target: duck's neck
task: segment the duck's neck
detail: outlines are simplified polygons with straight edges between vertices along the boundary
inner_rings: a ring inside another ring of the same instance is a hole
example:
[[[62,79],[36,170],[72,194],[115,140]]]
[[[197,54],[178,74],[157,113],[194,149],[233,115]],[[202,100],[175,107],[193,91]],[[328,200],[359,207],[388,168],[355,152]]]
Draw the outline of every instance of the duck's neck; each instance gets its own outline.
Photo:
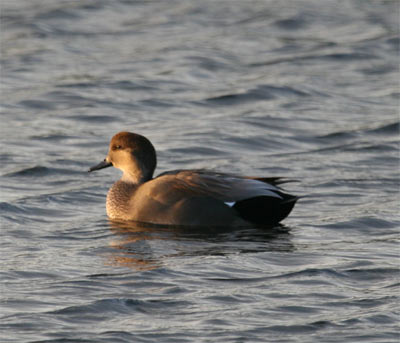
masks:
[[[133,184],[139,185],[148,181],[152,179],[153,175],[154,169],[147,168],[145,164],[140,162],[134,158],[133,163],[133,167],[129,168],[120,168],[123,170],[123,174],[120,180],[120,181]]]
[[[152,174],[140,172],[130,173],[132,172],[124,172],[120,180],[121,182],[131,184],[137,185],[137,186],[146,182],[152,179]]]

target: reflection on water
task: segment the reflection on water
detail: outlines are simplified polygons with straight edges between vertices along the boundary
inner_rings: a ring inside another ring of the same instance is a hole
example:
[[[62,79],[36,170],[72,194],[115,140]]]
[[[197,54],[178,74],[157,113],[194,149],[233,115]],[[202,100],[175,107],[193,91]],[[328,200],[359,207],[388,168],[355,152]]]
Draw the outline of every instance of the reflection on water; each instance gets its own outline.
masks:
[[[156,269],[163,266],[163,261],[176,257],[191,256],[221,256],[240,253],[255,253],[265,251],[279,251],[288,252],[296,250],[290,239],[291,235],[289,227],[282,225],[271,227],[233,228],[191,227],[176,227],[156,225],[151,225],[135,222],[127,222],[109,221],[110,229],[116,238],[109,243],[112,250],[107,256],[107,265],[128,267],[139,271]]]

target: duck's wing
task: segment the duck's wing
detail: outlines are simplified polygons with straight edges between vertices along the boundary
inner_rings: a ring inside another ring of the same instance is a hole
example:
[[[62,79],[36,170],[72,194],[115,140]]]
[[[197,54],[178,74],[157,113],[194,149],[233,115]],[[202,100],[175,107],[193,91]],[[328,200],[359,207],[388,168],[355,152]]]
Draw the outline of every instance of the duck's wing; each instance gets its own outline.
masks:
[[[219,206],[217,202],[222,202],[226,205],[234,209],[242,219],[256,224],[269,225],[278,223],[290,213],[299,197],[285,193],[277,185],[286,181],[280,178],[265,178],[243,177],[204,170],[174,170],[162,174],[153,180],[161,185],[168,185],[168,191],[174,190],[171,194],[178,195],[178,200],[181,197],[206,198],[210,198],[215,201],[214,206]]]
[[[174,187],[193,195],[197,194],[203,196],[209,196],[227,203],[235,203],[242,200],[258,197],[270,197],[283,200],[285,197],[280,188],[276,186],[279,182],[280,178],[265,178],[241,177],[233,175],[204,170],[173,170],[161,174],[156,178],[173,178]]]

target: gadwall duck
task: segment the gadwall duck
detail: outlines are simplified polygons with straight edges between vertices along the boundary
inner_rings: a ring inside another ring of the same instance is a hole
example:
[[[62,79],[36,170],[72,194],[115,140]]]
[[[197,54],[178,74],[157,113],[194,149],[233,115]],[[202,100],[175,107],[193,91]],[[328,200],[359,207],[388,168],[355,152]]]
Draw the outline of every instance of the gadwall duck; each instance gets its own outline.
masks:
[[[124,171],[121,179],[114,183],[107,194],[106,208],[108,217],[114,220],[134,221],[152,224],[194,226],[225,226],[273,225],[278,223],[288,216],[299,197],[285,193],[277,185],[283,182],[280,178],[266,178],[244,177],[205,170],[181,170],[167,171],[153,178],[153,174],[156,167],[156,152],[151,142],[142,135],[128,132],[120,132],[113,136],[110,143],[107,157],[99,164],[90,168],[89,172],[113,166]]]

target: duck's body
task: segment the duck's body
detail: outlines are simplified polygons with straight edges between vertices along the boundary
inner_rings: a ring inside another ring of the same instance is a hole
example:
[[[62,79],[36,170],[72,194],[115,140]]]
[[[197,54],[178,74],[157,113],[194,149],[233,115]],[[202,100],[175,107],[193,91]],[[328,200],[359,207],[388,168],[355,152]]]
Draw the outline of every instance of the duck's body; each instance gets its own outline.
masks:
[[[253,224],[273,225],[279,222],[288,215],[297,201],[297,197],[284,193],[276,185],[282,182],[277,178],[258,178],[242,177],[203,170],[176,170],[163,173],[156,177],[152,177],[156,164],[156,157],[154,148],[145,137],[127,132],[120,132],[112,138],[108,155],[103,162],[89,170],[92,171],[113,165],[124,172],[122,178],[111,187],[107,196],[107,214],[111,219],[122,220],[130,220],[153,224],[195,226],[247,226]]]

